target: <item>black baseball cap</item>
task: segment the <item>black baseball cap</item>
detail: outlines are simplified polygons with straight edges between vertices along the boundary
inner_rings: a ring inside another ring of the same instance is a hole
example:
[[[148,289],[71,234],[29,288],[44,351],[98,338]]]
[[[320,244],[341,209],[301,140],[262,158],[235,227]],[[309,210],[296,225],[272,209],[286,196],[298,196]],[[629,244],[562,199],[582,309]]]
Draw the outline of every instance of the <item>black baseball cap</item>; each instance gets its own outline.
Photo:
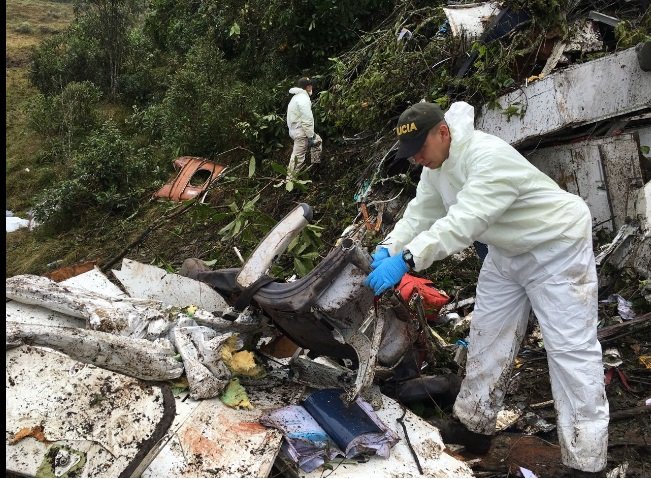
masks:
[[[297,82],[297,86],[300,88],[304,89],[308,86],[312,85],[312,82],[310,78],[308,77],[301,77]]]
[[[444,114],[439,105],[433,103],[421,102],[410,107],[400,115],[396,131],[399,141],[399,147],[396,155],[396,159],[404,159],[412,156],[420,150],[426,139],[427,134],[432,127],[444,120]]]

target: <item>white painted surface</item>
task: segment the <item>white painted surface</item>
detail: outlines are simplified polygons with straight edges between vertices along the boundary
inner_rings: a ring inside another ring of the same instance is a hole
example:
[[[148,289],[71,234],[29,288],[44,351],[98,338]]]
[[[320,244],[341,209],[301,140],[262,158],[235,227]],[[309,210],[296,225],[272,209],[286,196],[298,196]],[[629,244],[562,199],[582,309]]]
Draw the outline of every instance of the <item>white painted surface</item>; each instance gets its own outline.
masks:
[[[85,320],[51,310],[44,307],[21,303],[16,301],[10,301],[6,303],[6,321],[12,321],[25,324],[37,324],[47,326],[74,327],[85,328]]]
[[[51,445],[29,437],[11,445],[8,440],[22,428],[42,427],[46,439],[85,453],[88,459],[80,477],[118,477],[139,452],[142,442],[153,436],[156,427],[163,417],[162,393],[160,389],[129,377],[77,362],[63,354],[44,348],[23,346],[6,351],[6,468],[11,471],[33,477]]]
[[[7,233],[16,231],[22,228],[27,228],[31,226],[31,222],[28,220],[13,216],[6,216],[6,231]]]
[[[250,410],[229,408],[218,399],[203,400],[178,429],[143,473],[141,477],[268,477],[281,444],[282,436],[277,430],[265,427],[259,423],[260,416],[267,410],[281,407],[296,402],[301,392],[301,388],[284,380],[262,387],[246,387],[247,392],[254,409]]]
[[[128,297],[120,288],[110,281],[107,276],[103,274],[99,268],[96,266],[91,270],[58,283],[62,285],[78,287],[107,296],[118,298],[124,298]]]
[[[6,303],[6,320],[16,322],[65,327],[74,327],[85,328],[85,320],[39,306],[21,303],[17,301],[10,301]],[[61,282],[62,285],[80,287],[90,291],[114,297],[126,297],[126,295],[102,273],[96,266],[93,270],[84,273]]]
[[[204,310],[212,312],[217,311],[224,311],[228,306],[224,299],[212,288],[206,284],[177,274],[169,273],[160,268],[123,258],[121,270],[113,270],[113,273],[127,291],[131,297],[138,298],[154,299],[171,306],[184,307],[192,304]]]
[[[485,2],[463,5],[449,5],[443,8],[443,10],[448,20],[453,36],[457,37],[464,35],[469,40],[473,40],[480,37],[493,16],[497,15],[501,11],[498,2]]]
[[[527,109],[521,119],[518,115],[512,116],[509,121],[500,109],[490,109],[483,107],[476,125],[478,129],[497,136],[514,145],[533,138],[558,131],[566,127],[586,124],[646,109],[651,105],[651,72],[642,72],[637,59],[635,47],[588,62],[572,66],[499,98],[498,103],[504,110],[513,104]]]
[[[540,149],[526,155],[530,162],[557,182],[561,188],[583,198],[590,209],[594,224],[611,231],[615,231],[623,225],[627,216],[633,215],[638,188],[642,181],[637,142],[632,134],[623,135]]]

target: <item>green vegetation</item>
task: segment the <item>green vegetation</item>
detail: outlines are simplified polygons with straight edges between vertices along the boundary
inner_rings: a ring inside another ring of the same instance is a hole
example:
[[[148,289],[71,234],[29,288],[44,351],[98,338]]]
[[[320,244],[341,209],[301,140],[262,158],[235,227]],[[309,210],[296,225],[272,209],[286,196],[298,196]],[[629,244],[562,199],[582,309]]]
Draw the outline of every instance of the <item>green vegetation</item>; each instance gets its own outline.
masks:
[[[451,37],[440,2],[373,0],[350,2],[323,0],[178,1],[174,0],[78,0],[73,3],[30,0],[10,0],[7,5],[7,208],[24,217],[31,211],[42,226],[33,232],[20,231],[7,236],[7,275],[45,272],[50,264],[65,265],[91,259],[104,264],[133,242],[129,257],[174,268],[190,255],[214,262],[215,268],[238,265],[236,246],[245,257],[269,229],[300,200],[315,207],[315,222],[291,246],[274,270],[275,274],[307,273],[357,214],[354,197],[370,160],[393,143],[391,124],[404,107],[423,98],[446,105],[459,98],[478,105],[491,101],[542,67],[544,44],[567,36],[568,1],[511,0],[509,6],[527,11],[532,19],[518,31],[485,45]],[[315,83],[317,130],[326,140],[321,171],[309,171],[289,184],[283,183],[291,146],[284,121],[289,89],[300,75],[310,75]],[[182,155],[202,156],[228,166],[205,200],[188,208],[163,201],[152,201],[152,195],[174,172],[171,161]],[[627,21],[619,34],[622,47],[635,42],[648,25],[648,16]],[[456,77],[464,53],[477,54],[467,76]],[[504,108],[507,116],[523,113],[517,104]],[[366,138],[353,144],[344,137]]]

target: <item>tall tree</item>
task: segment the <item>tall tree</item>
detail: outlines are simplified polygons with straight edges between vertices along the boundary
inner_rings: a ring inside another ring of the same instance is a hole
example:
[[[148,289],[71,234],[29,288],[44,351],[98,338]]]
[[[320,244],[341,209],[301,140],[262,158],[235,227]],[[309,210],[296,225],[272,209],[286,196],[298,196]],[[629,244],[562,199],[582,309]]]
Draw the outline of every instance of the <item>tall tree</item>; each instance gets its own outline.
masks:
[[[88,36],[95,37],[104,55],[104,69],[109,81],[109,92],[112,97],[116,96],[118,89],[118,84],[125,55],[128,49],[130,28],[134,25],[138,17],[144,10],[144,0],[78,0],[75,5],[75,10],[78,20]]]

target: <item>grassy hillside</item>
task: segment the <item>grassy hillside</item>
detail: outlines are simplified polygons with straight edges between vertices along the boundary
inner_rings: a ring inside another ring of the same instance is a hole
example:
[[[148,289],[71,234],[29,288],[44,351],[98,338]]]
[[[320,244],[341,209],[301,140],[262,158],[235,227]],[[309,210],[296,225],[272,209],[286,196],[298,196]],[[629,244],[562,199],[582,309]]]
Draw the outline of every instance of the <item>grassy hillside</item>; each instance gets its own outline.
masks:
[[[241,207],[243,200],[250,200],[259,191],[263,191],[255,210],[268,216],[272,223],[279,220],[299,202],[307,202],[315,208],[315,223],[324,229],[319,244],[302,251],[303,259],[315,260],[316,248],[322,254],[328,251],[334,240],[357,213],[353,197],[360,174],[367,166],[366,160],[377,153],[378,143],[371,149],[368,142],[349,144],[337,137],[325,135],[324,165],[313,178],[314,182],[307,191],[288,194],[284,188],[273,187],[284,174],[271,171],[270,163],[286,164],[291,151],[291,143],[280,118],[282,146],[261,158],[255,178],[249,179],[247,166],[250,153],[219,157],[219,161],[230,166],[229,173],[208,198],[208,207],[192,209],[167,221],[162,219],[183,205],[149,200],[155,188],[143,195],[136,211],[129,215],[91,214],[61,231],[39,228],[33,231],[21,230],[7,235],[6,254],[7,261],[6,276],[28,273],[42,274],[53,268],[91,260],[103,265],[131,245],[127,256],[136,260],[173,269],[179,267],[184,258],[193,257],[217,261],[216,265],[233,266],[240,263],[233,249],[236,245],[245,257],[264,234],[263,229],[257,227],[255,219],[242,218],[250,223],[243,230],[248,238],[224,238],[220,231],[231,218],[220,223],[201,215],[218,215],[231,210],[228,205],[235,203]],[[7,6],[7,172],[7,208],[24,218],[34,205],[34,198],[52,183],[53,178],[72,176],[67,165],[38,158],[48,143],[30,130],[26,106],[38,92],[26,81],[30,49],[65,26],[72,18],[72,7],[70,3],[13,1]],[[104,118],[121,116],[121,106],[102,103],[101,114]],[[174,157],[165,160],[170,177],[174,174],[171,164]],[[286,267],[292,269],[293,259],[287,258]],[[183,105],[182,111],[193,110]],[[264,146],[265,139],[256,141]],[[179,154],[192,154],[182,150]]]
[[[72,2],[59,2],[36,0],[8,0],[6,7],[6,146],[7,208],[19,214],[24,214],[29,205],[31,191],[48,182],[49,171],[34,161],[35,153],[39,150],[40,139],[28,133],[26,109],[26,104],[36,92],[27,79],[30,51],[46,38],[63,30],[73,18]]]

